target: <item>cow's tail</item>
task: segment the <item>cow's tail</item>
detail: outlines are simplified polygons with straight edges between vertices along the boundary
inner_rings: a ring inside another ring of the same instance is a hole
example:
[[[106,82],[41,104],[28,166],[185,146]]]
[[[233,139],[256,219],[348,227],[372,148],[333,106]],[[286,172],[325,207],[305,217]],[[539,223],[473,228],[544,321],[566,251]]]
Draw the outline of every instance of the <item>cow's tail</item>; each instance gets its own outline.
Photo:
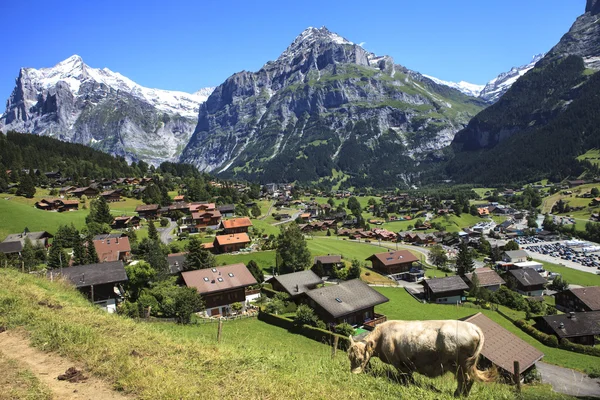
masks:
[[[493,367],[488,369],[484,371],[477,369],[477,365],[480,354],[483,348],[485,339],[483,333],[478,326],[476,330],[479,337],[479,342],[477,347],[474,353],[471,357],[466,360],[466,366],[470,373],[469,375],[474,379],[478,381],[487,382],[491,382],[496,380],[497,376],[497,370]]]

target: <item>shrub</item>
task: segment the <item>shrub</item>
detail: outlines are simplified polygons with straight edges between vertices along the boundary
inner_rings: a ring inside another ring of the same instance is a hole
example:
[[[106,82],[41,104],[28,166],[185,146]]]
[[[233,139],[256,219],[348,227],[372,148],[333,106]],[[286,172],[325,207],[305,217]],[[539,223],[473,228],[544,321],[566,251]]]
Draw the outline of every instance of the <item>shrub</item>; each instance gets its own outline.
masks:
[[[542,332],[538,330],[534,327],[530,325],[525,321],[521,320],[518,320],[513,323],[526,333],[533,337],[537,340],[546,345],[550,347],[559,347],[558,339],[553,335],[549,335]]]
[[[343,324],[338,324],[335,328],[336,333],[341,335],[347,337],[354,334],[354,329],[350,324],[346,323],[341,323]]]
[[[600,357],[600,348],[573,343],[567,339],[561,339],[559,343],[559,348],[570,351],[579,353],[584,354]]]
[[[156,298],[148,293],[144,293],[138,297],[138,302],[143,310],[145,310],[149,307],[153,307],[151,309],[151,315],[156,315],[160,308],[159,309],[159,304]]]
[[[316,327],[323,330],[327,330],[327,326],[324,321],[320,320],[317,320]]]
[[[316,326],[317,322],[317,318],[312,308],[305,304],[301,304],[301,305],[297,307],[296,315],[293,322],[297,325],[305,325]]]
[[[165,217],[164,217],[160,219],[160,223],[161,227],[167,227],[169,224],[169,219]]]
[[[139,318],[140,314],[138,308],[138,304],[135,302],[125,301],[121,303],[120,303],[117,309],[118,313],[122,315],[125,315],[131,318]]]
[[[284,313],[285,309],[285,305],[284,302],[278,299],[274,299],[268,303],[265,307],[265,312],[269,313],[270,314],[279,314]]]

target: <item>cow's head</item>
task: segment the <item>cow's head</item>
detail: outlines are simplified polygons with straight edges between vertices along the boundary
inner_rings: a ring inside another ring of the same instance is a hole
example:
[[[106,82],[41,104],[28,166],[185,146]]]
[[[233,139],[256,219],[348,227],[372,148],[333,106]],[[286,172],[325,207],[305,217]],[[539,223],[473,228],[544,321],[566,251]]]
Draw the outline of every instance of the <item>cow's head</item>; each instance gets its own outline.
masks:
[[[374,343],[370,341],[364,342],[355,342],[350,335],[350,347],[348,350],[348,354],[351,364],[351,373],[358,374],[363,372],[373,354]]]

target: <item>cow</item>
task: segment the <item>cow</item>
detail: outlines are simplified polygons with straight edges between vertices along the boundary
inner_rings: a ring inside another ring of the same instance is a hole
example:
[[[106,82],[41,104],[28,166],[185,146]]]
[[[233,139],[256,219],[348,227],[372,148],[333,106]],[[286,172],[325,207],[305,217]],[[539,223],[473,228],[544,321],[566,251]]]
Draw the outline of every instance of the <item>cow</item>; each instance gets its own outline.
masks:
[[[392,365],[412,382],[413,371],[429,377],[438,377],[449,371],[455,374],[459,385],[454,393],[455,397],[468,395],[475,380],[487,382],[494,380],[491,371],[478,371],[477,362],[484,343],[484,335],[480,328],[472,323],[453,320],[430,321],[388,321],[380,324],[362,341],[355,341],[350,335],[350,345],[348,352],[351,365],[351,372],[357,374],[363,372],[368,365],[371,357],[375,356],[385,363]]]

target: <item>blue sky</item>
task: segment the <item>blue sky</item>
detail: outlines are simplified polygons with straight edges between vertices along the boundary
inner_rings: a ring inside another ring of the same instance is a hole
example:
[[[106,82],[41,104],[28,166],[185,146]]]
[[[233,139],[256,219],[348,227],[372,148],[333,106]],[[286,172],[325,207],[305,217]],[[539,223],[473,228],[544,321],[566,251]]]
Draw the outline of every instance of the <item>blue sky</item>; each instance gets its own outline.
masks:
[[[379,55],[387,54],[406,67],[441,79],[482,84],[511,67],[528,63],[534,54],[549,50],[569,28],[585,8],[585,0],[400,0],[375,2],[306,0],[299,2],[275,1],[168,1],[104,0],[74,1],[2,0],[0,6],[2,18],[2,60],[0,64],[0,100],[4,102],[11,92],[20,67],[49,67],[74,54],[79,54],[89,66],[117,71],[144,86],[192,92],[202,87],[218,85],[233,73],[243,70],[256,71],[267,61],[274,59],[308,26],[323,26]]]

